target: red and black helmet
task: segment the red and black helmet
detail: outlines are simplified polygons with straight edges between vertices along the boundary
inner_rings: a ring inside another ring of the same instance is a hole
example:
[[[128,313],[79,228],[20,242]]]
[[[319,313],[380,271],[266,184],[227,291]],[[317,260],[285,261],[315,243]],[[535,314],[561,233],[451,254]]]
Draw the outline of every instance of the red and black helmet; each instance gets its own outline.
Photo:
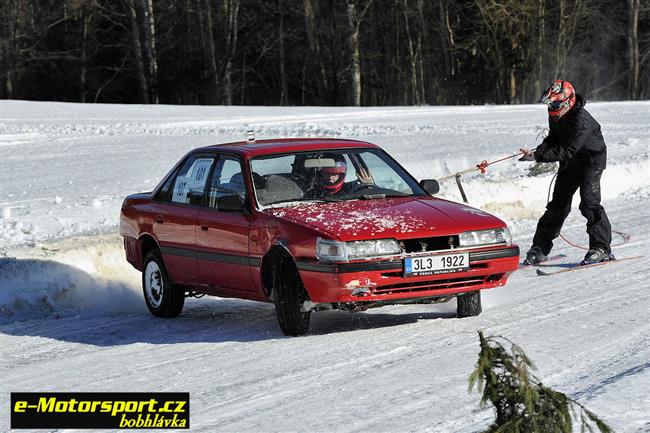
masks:
[[[320,184],[323,190],[329,194],[335,194],[341,190],[345,181],[347,170],[347,164],[343,155],[339,154],[327,154],[323,157],[333,159],[335,163],[334,166],[328,167],[323,167],[318,174]]]
[[[574,88],[570,82],[562,80],[555,80],[546,90],[542,95],[539,101],[547,104],[549,116],[556,121],[566,114],[575,105],[576,99]]]

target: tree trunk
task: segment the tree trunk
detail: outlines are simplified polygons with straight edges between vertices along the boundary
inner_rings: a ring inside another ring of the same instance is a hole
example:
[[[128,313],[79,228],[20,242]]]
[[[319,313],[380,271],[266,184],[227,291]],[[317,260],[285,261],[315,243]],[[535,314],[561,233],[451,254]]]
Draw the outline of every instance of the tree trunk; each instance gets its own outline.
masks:
[[[86,7],[82,4],[80,13],[81,17],[82,25],[81,56],[80,62],[81,66],[80,73],[80,102],[84,103],[86,102],[87,70],[88,57],[87,52],[87,43],[91,17],[86,11]]]
[[[357,22],[356,6],[353,2],[349,2],[347,5],[348,28],[350,33],[349,38],[349,47],[351,55],[351,65],[352,93],[353,94],[352,105],[357,106],[361,106],[361,78],[360,55],[359,30]]]
[[[11,5],[11,13],[9,15],[7,20],[8,24],[9,42],[7,50],[4,48],[4,44],[2,44],[4,53],[7,57],[3,57],[7,69],[6,71],[4,83],[4,96],[8,99],[13,99],[14,95],[14,90],[17,73],[18,59],[18,29],[19,11],[18,0],[14,0]]]
[[[210,88],[208,92],[209,93],[208,102],[212,104],[217,104],[219,99],[219,79],[216,55],[214,40],[214,29],[211,2],[208,0],[202,0],[202,8],[197,12],[200,14],[205,11],[205,30],[202,32],[204,41],[204,54],[207,62],[208,72],[207,70],[208,81]]]
[[[152,0],[141,0],[141,7],[143,12],[144,28],[144,53],[147,58],[148,70],[148,80],[149,84],[150,98],[153,103],[159,103],[158,92],[158,67],[156,47],[156,38],[155,23]]]
[[[421,105],[418,80],[417,55],[416,55],[410,31],[407,0],[403,0],[403,13],[405,26],[405,30],[407,37],[407,44],[409,52],[410,79],[411,95],[411,102],[417,105]]]
[[[639,75],[640,69],[639,54],[638,28],[640,5],[640,0],[628,0],[629,13],[628,32],[628,47],[629,69],[629,74],[628,85],[629,93],[628,97],[632,100],[636,100],[640,98],[639,85]]]
[[[440,36],[442,41],[442,45],[444,53],[445,71],[448,76],[455,76],[455,58],[454,53],[455,45],[453,33],[449,19],[449,13],[447,0],[439,0]]]
[[[226,11],[226,16],[228,21],[227,30],[227,45],[228,50],[224,74],[224,105],[232,105],[233,92],[232,75],[232,65],[237,46],[238,30],[238,16],[240,4],[240,0],[226,0],[224,4]]]
[[[286,74],[285,69],[285,52],[284,41],[285,37],[284,32],[284,17],[283,0],[278,0],[279,24],[279,62],[280,76],[281,86],[280,105],[287,105],[288,99],[288,90]]]
[[[326,91],[329,87],[327,74],[321,53],[321,46],[317,28],[317,12],[315,0],[304,0],[303,3],[306,32],[312,58],[315,60],[318,71],[319,77],[316,81],[318,94],[316,96],[319,101],[323,101]]]
[[[542,87],[542,80],[544,60],[544,50],[545,28],[545,0],[538,0],[538,10],[537,16],[538,28],[536,46],[536,53],[535,72],[534,81],[533,98],[539,98],[543,90]]]
[[[145,70],[142,53],[142,48],[140,40],[138,23],[137,22],[137,14],[134,3],[134,0],[125,0],[128,15],[130,23],[132,40],[132,48],[135,59],[137,76],[138,78],[138,86],[140,101],[145,104],[150,104],[148,83],[145,74]]]
[[[422,102],[427,103],[427,95],[431,95],[433,92],[431,91],[432,87],[430,83],[435,80],[431,79],[425,79],[433,76],[434,75],[428,65],[429,53],[431,52],[427,49],[431,43],[429,35],[427,22],[425,18],[424,4],[424,0],[417,0],[418,18],[419,23],[418,44],[418,50],[420,57],[419,68]]]

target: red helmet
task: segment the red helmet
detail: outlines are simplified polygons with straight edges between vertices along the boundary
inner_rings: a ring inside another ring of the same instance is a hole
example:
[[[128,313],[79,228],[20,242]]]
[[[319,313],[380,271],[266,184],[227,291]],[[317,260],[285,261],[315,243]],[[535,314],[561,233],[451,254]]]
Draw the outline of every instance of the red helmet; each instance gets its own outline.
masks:
[[[341,154],[332,154],[330,155],[324,155],[324,158],[330,158],[335,161],[335,165],[330,167],[323,167],[318,173],[319,182],[322,190],[329,194],[335,194],[341,190],[345,181],[347,166],[345,159]]]
[[[576,98],[574,89],[570,82],[562,80],[555,80],[546,90],[542,95],[539,101],[548,105],[548,112],[551,119],[557,121],[569,111],[575,104]]]

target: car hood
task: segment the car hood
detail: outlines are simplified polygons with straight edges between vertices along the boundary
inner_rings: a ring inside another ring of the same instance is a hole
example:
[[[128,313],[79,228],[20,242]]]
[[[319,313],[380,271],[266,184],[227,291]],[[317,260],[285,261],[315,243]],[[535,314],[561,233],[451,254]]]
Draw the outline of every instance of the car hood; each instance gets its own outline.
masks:
[[[452,235],[468,230],[479,230],[506,226],[503,221],[481,210],[461,204],[426,196],[428,197],[407,197],[336,202],[298,203],[294,205],[276,208],[267,208],[263,212],[281,219],[309,226],[344,241],[379,238],[390,238],[403,239]]]

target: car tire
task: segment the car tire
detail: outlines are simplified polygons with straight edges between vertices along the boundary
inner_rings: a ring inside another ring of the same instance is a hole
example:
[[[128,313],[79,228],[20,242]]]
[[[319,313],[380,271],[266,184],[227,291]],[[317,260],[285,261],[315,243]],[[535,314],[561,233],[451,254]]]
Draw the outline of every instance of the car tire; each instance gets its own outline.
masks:
[[[457,316],[461,318],[464,317],[469,317],[478,316],[482,312],[481,299],[481,291],[475,291],[473,292],[464,294],[457,296]]]
[[[304,287],[297,269],[293,266],[285,262],[277,266],[273,275],[273,284],[275,311],[279,326],[283,333],[288,336],[301,336],[308,332],[310,325],[310,321],[311,311],[306,312],[302,311],[302,305],[308,299],[308,295]]]
[[[175,317],[179,315],[183,309],[185,296],[183,291],[173,284],[169,278],[161,256],[157,249],[149,252],[145,258],[142,276],[142,283],[145,302],[151,314],[157,317]]]

